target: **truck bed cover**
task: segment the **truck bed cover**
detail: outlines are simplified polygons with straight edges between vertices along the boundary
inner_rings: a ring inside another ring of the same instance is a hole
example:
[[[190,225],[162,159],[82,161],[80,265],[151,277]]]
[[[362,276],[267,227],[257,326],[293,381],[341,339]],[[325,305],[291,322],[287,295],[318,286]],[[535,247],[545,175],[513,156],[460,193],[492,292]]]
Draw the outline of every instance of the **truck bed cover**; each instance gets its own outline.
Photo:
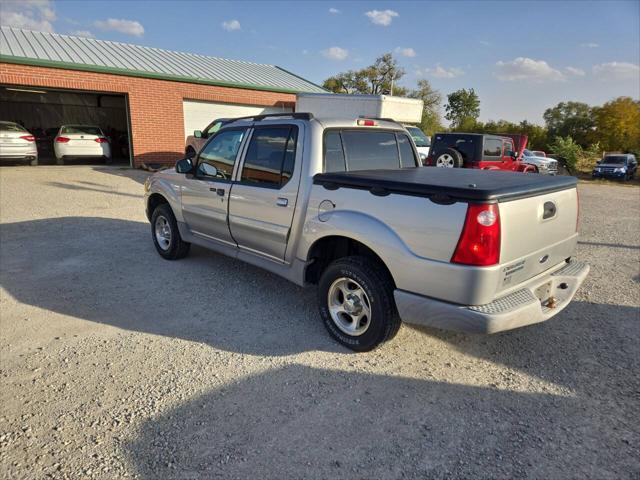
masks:
[[[328,189],[333,190],[344,187],[368,190],[375,195],[401,194],[426,197],[438,201],[502,202],[520,199],[572,188],[577,185],[577,178],[567,176],[545,176],[536,174],[489,170],[467,169],[455,169],[428,167],[417,167],[401,169],[322,173],[314,175],[314,184],[321,185]]]

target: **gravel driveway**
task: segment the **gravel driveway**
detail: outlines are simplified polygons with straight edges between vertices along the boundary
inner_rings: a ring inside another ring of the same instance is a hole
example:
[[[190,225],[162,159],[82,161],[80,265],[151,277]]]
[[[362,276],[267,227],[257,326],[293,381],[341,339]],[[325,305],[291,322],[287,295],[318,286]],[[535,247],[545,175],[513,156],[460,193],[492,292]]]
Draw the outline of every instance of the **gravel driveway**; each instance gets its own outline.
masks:
[[[640,478],[640,187],[581,184],[581,238],[577,256],[592,264],[592,272],[571,306],[548,323],[492,336],[472,336],[404,326],[394,341],[368,354],[354,354],[338,345],[327,335],[316,311],[315,294],[251,266],[197,248],[182,262],[166,262],[154,252],[141,201],[145,172],[94,166],[0,168],[1,337],[0,342],[0,477],[7,479],[77,478],[212,479],[588,478],[599,479]]]

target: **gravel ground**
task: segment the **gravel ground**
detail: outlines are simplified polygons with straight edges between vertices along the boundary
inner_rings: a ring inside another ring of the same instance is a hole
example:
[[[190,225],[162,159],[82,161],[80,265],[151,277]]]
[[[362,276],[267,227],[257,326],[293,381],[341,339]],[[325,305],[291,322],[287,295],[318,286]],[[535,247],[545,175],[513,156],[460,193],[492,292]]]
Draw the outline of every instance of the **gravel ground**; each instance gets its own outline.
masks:
[[[1,204],[0,477],[5,479],[58,478],[230,479],[571,478],[618,479],[640,477],[640,394],[638,341],[640,336],[640,188],[611,185],[581,184],[581,238],[577,256],[591,264],[593,270],[571,306],[548,323],[492,336],[472,336],[404,326],[395,340],[368,354],[354,354],[334,343],[326,333],[317,314],[313,289],[303,290],[269,273],[195,247],[185,261],[165,262],[154,251],[140,199],[145,172],[94,166],[0,168]]]

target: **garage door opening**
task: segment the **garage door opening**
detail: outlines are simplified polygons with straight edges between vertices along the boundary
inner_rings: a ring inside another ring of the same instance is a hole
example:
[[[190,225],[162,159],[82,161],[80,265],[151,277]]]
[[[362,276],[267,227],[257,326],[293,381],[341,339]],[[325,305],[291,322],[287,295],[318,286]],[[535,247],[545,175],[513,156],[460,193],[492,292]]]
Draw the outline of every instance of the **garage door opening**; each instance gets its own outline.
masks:
[[[24,127],[35,139],[37,147],[39,165],[68,164],[90,164],[111,163],[132,165],[127,99],[125,95],[42,89],[38,87],[0,86],[0,121],[14,122]]]

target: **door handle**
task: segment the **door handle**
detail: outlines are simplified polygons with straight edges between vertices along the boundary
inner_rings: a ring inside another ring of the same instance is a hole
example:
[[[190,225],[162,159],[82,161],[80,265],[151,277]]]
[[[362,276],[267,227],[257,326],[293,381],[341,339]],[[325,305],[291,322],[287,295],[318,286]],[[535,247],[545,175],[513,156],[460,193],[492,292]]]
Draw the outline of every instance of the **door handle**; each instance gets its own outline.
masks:
[[[278,206],[283,207],[287,207],[288,205],[288,198],[278,197],[276,204]]]
[[[224,196],[225,194],[225,189],[212,187],[209,190],[213,192],[216,192],[218,196]]]

